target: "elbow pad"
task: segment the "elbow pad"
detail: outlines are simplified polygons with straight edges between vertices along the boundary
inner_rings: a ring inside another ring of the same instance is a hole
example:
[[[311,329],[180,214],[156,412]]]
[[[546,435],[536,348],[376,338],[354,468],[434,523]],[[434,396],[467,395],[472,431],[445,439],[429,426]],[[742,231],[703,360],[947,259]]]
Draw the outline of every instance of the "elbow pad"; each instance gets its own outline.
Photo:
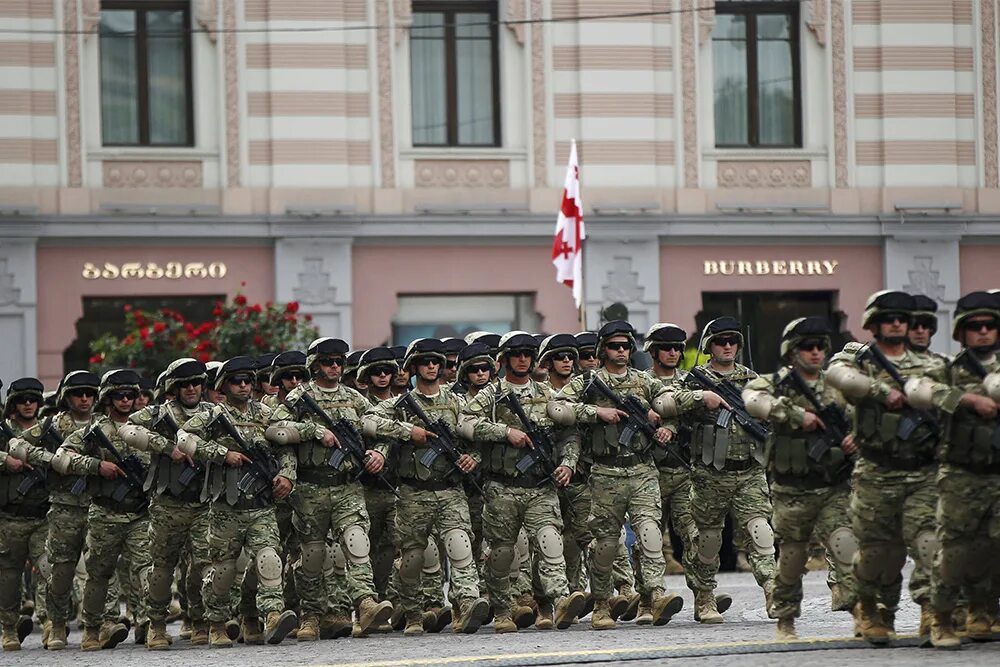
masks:
[[[377,422],[374,417],[366,415],[361,418],[362,435],[367,438],[372,439],[377,438]]]
[[[827,377],[832,385],[843,393],[845,397],[855,399],[863,398],[869,395],[872,385],[872,379],[855,368],[844,365],[834,365],[827,372]]]
[[[181,452],[190,456],[194,456],[199,445],[202,441],[197,435],[182,430],[178,431],[177,446]]]
[[[747,412],[756,419],[766,421],[768,418],[775,404],[775,399],[770,395],[764,392],[753,390],[748,390],[743,392],[742,396]]]
[[[149,434],[148,430],[140,426],[129,423],[120,427],[118,432],[120,436],[126,444],[133,448],[144,452],[149,450]]]
[[[911,378],[905,382],[904,390],[909,404],[912,408],[920,409],[930,409],[934,407],[932,400],[933,398],[933,390],[935,383],[928,378],[923,377],[919,378]]]
[[[573,426],[576,422],[576,414],[572,406],[563,401],[549,401],[546,407],[547,414],[556,426]]]
[[[983,379],[983,384],[988,396],[996,402],[1000,403],[1000,372],[994,372],[989,374]]]
[[[663,418],[672,418],[678,416],[679,410],[676,400],[671,392],[665,392],[653,399],[652,409]]]
[[[296,428],[274,424],[268,427],[265,431],[265,439],[278,445],[289,445],[298,444],[301,440],[301,436]]]
[[[470,416],[464,416],[459,419],[457,427],[457,434],[462,438],[469,441],[474,441],[475,426],[479,420],[478,418]]]
[[[8,454],[14,458],[23,462],[28,463],[28,443],[23,439],[15,437],[10,440],[8,444]]]
[[[55,453],[51,462],[51,466],[57,473],[65,475],[70,473],[70,466],[76,454],[60,446]]]

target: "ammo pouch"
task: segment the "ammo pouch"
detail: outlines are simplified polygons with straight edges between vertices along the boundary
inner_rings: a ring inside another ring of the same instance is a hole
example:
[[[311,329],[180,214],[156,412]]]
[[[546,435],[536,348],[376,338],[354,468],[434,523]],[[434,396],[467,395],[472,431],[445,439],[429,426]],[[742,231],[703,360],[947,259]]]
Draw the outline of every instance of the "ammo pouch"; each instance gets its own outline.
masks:
[[[47,484],[47,469],[43,467],[35,468],[34,472],[39,474],[43,477],[39,480],[37,476],[25,472],[15,473],[4,472],[0,473],[0,507],[12,514],[16,508],[21,507],[27,508],[36,506],[48,508],[49,492]]]
[[[399,477],[401,481],[414,480],[420,482],[447,482],[450,486],[458,483],[452,474],[454,470],[446,455],[442,454],[438,455],[430,467],[425,466],[421,459],[431,448],[425,445],[417,445],[411,441],[399,443]]]
[[[793,434],[776,434],[771,447],[771,469],[774,481],[782,485],[805,489],[811,489],[837,485],[847,480],[852,472],[853,465],[839,446],[830,446],[822,455],[820,461],[816,461],[808,455],[812,447],[822,447],[822,434],[797,432]]]
[[[1000,422],[983,420],[968,411],[963,410],[955,414],[950,425],[949,436],[943,448],[942,461],[962,467],[977,473],[996,474],[1000,473]]]
[[[200,497],[201,502],[211,501],[225,503],[234,509],[240,510],[257,509],[270,506],[274,504],[272,485],[256,481],[245,493],[241,491],[238,486],[240,482],[248,474],[248,466],[235,467],[209,462],[206,466],[205,480]]]
[[[186,472],[189,468],[186,463],[173,461],[171,457],[163,453],[152,457],[150,467],[144,483],[144,488],[150,495],[166,495],[182,502],[191,503],[196,503],[200,501],[201,488],[203,484],[202,473],[195,474],[186,487],[182,482],[182,474],[185,478],[192,473]]]
[[[299,443],[296,447],[296,457],[299,468],[315,468],[328,467],[328,462],[334,450],[329,448],[323,447],[319,440],[312,439]],[[345,460],[344,467],[348,471],[353,464],[349,457]]]
[[[898,411],[889,411],[879,404],[868,401],[858,406],[857,415],[857,425],[861,455],[879,465],[904,470],[916,470],[933,462],[937,439],[930,425],[925,422],[918,411],[908,408]]]
[[[110,511],[117,513],[138,513],[146,510],[148,503],[148,499],[144,493],[131,488],[124,479],[108,480],[101,477],[97,482],[95,495],[93,499],[94,503]],[[122,493],[118,489],[126,489],[124,497],[119,501],[115,501],[114,496],[116,492]]]

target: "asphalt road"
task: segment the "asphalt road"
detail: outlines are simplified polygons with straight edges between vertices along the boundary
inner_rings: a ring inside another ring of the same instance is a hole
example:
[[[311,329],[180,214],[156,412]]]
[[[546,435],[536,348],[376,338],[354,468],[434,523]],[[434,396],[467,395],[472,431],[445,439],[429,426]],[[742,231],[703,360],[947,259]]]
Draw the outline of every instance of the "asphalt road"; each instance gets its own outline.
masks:
[[[774,644],[774,622],[766,618],[763,595],[750,574],[721,574],[719,587],[735,597],[724,624],[706,627],[692,621],[692,595],[684,588],[685,608],[667,625],[656,629],[622,622],[615,631],[591,632],[588,619],[565,631],[522,631],[516,634],[496,636],[488,625],[475,635],[439,634],[407,639],[400,634],[302,644],[288,640],[280,646],[248,647],[240,645],[228,650],[211,650],[178,641],[170,651],[151,652],[128,641],[113,650],[82,654],[77,647],[82,633],[74,630],[70,637],[70,648],[58,653],[42,652],[38,631],[26,639],[22,652],[4,654],[0,661],[6,665],[98,666],[103,667],[175,667],[182,664],[216,665],[222,667],[253,665],[367,665],[420,665],[463,664],[499,667],[506,665],[601,665],[624,664],[639,666],[663,664],[665,658],[678,665],[768,665],[801,667],[807,661],[810,667],[868,665],[971,665],[1000,664],[1000,642],[965,645],[961,651],[948,653],[915,647],[904,636],[916,632],[919,610],[907,600],[897,616],[897,630],[907,646],[884,649],[869,648],[850,638],[853,626],[849,614],[829,612],[829,594],[825,584],[825,573],[814,572],[807,575],[803,616],[797,623],[801,642]],[[668,577],[668,586],[678,592],[683,588],[682,577]]]

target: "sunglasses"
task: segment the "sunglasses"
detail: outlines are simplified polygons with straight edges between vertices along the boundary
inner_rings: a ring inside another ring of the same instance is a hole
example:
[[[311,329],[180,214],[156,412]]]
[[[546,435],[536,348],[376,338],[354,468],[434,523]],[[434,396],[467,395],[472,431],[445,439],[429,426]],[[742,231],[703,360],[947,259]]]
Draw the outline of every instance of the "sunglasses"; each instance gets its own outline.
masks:
[[[39,398],[32,396],[25,396],[23,397],[18,397],[14,402],[15,405],[19,405],[26,404],[30,403],[37,404],[41,402]]]
[[[535,356],[535,352],[533,350],[525,349],[515,349],[508,352],[508,356],[518,358],[532,358]]]
[[[924,329],[931,330],[936,329],[936,321],[918,320],[912,323],[912,328],[917,329]]]
[[[429,366],[431,365],[440,366],[441,362],[439,358],[430,356],[428,357],[419,357],[414,360],[415,365],[420,366]]]
[[[998,329],[998,322],[994,319],[989,320],[976,320],[963,322],[962,329],[968,332],[978,332],[984,329],[988,331],[993,331]]]
[[[251,386],[255,383],[251,376],[242,376],[233,376],[227,380],[228,384],[234,386],[247,385]]]
[[[631,344],[626,342],[610,342],[605,344],[605,348],[609,350],[616,351],[622,351],[627,349],[631,349]]]
[[[725,337],[723,338],[717,338],[712,340],[713,344],[721,346],[739,346],[739,338],[735,337]]]
[[[132,391],[114,391],[109,394],[109,397],[114,401],[133,400],[137,397],[137,393]]]
[[[469,367],[467,371],[468,373],[491,372],[493,368],[488,364],[479,364]]]
[[[825,350],[826,346],[823,341],[815,340],[808,340],[800,343],[797,346],[798,349],[804,351],[812,351]]]
[[[908,315],[896,313],[889,314],[884,314],[878,318],[878,322],[882,324],[894,324],[909,323],[910,319]]]
[[[90,389],[75,389],[69,391],[68,395],[72,397],[79,398],[85,397],[96,398],[98,394],[96,390]]]
[[[445,365],[447,369],[453,369],[457,368],[457,360],[447,360]]]
[[[669,344],[662,344],[655,346],[659,350],[668,351],[682,353],[684,350],[684,345],[677,343],[671,343]]]
[[[395,375],[396,369],[390,366],[379,366],[373,368],[369,373],[370,376],[390,376]]]
[[[318,359],[318,364],[325,366],[338,366],[343,367],[345,361],[345,357],[324,357]]]
[[[562,362],[571,361],[575,359],[574,355],[570,353],[566,352],[562,352],[558,353],[554,353],[551,357],[552,360]]]
[[[280,375],[280,380],[299,381],[305,381],[305,374],[296,370],[291,372],[287,372]]]
[[[184,380],[177,381],[177,386],[182,389],[197,387],[201,387],[203,384],[203,380],[199,379],[188,379]]]
[[[579,353],[579,357],[578,357],[580,361],[591,361],[596,359],[596,352],[583,352]]]

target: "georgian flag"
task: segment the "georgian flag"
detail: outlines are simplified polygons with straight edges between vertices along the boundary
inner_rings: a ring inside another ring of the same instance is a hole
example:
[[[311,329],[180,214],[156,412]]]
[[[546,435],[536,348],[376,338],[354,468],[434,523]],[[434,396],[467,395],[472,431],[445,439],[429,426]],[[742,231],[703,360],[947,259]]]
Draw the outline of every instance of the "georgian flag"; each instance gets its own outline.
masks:
[[[556,269],[556,280],[571,288],[577,308],[581,306],[583,295],[582,247],[585,233],[582,211],[583,206],[580,193],[579,168],[575,138],[572,142],[561,205],[558,215],[552,250],[552,261]]]

